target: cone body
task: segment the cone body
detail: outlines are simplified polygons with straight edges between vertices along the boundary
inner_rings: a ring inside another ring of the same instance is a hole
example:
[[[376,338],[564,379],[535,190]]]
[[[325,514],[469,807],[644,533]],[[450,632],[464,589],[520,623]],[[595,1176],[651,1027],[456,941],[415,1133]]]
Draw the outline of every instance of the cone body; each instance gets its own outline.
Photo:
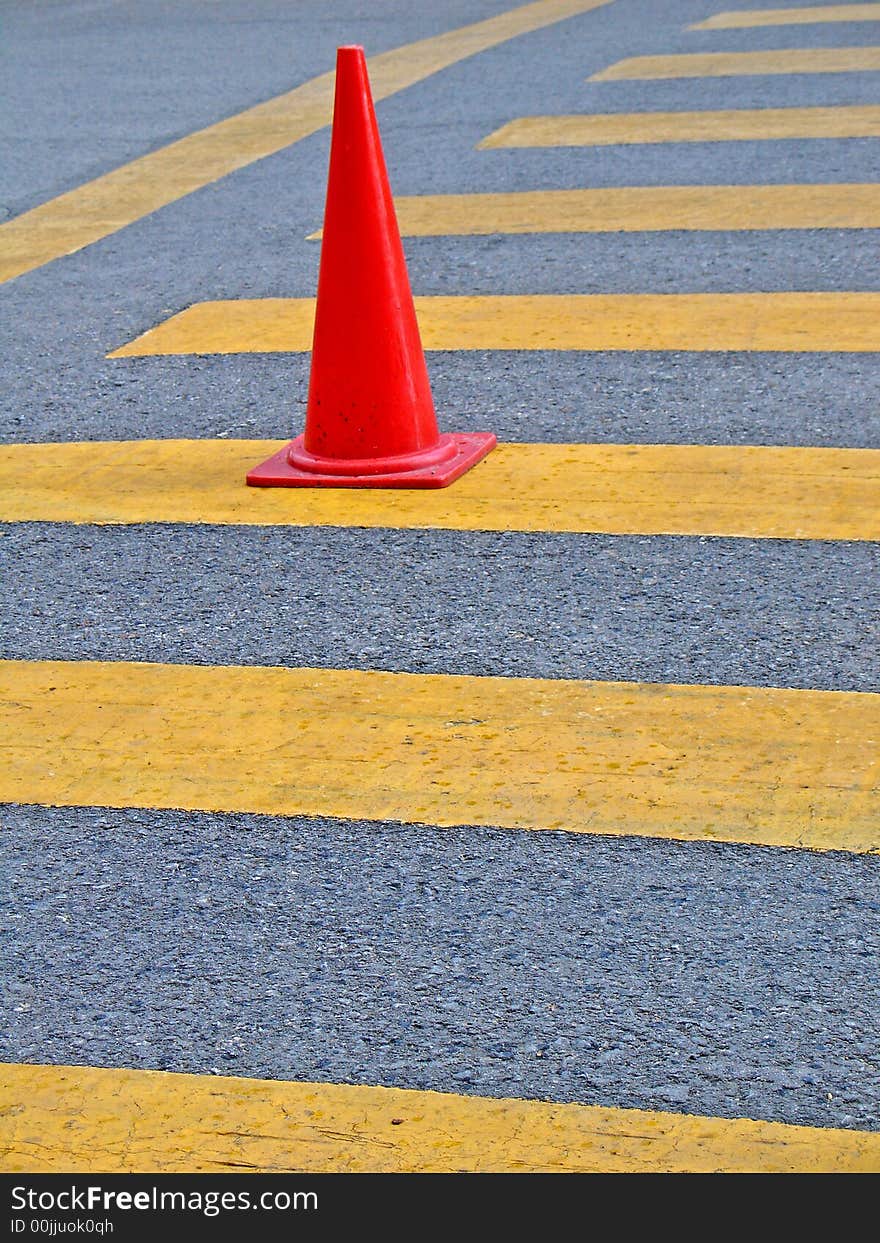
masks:
[[[341,47],[338,52],[335,105],[304,448],[315,455],[360,460],[410,453],[436,445],[439,437],[431,392],[362,49]]]
[[[272,486],[444,486],[482,458],[496,443],[491,433],[440,435],[370,89],[363,49],[359,47],[338,48],[333,127],[305,433],[248,475],[248,483]]]

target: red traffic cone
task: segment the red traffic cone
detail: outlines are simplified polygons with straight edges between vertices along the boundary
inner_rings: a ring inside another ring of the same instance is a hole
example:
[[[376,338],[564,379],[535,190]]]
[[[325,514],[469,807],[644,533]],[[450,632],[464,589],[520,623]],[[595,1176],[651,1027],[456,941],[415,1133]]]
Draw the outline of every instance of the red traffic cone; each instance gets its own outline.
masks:
[[[403,487],[436,488],[448,485],[490,452],[497,442],[493,433],[439,434],[408,276],[372,101],[363,48],[352,46],[338,48],[333,127],[305,432],[247,475],[247,484],[261,486]]]

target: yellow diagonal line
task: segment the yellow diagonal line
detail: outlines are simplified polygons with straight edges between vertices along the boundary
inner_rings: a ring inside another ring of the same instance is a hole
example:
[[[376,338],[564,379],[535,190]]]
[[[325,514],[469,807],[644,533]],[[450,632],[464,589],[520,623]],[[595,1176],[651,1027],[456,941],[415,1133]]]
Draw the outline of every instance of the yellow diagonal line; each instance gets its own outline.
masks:
[[[527,295],[415,297],[415,307],[425,350],[627,350],[874,351],[880,348],[880,294],[844,292],[789,293]],[[153,355],[308,351],[312,345],[315,299],[277,299],[199,302],[109,354],[113,358]]]
[[[118,1069],[18,1064],[2,1066],[0,1101],[4,1133],[0,1168],[7,1173],[209,1173],[241,1169],[253,1172],[574,1172],[665,1173],[688,1172],[876,1172],[880,1167],[880,1134],[858,1131],[504,1098],[496,1099],[384,1087],[289,1082]]]
[[[245,485],[246,472],[277,450],[278,442],[221,440],[0,445],[0,522],[41,521],[85,523],[193,523],[308,526],[315,525],[511,531],[602,532],[612,534],[720,535],[759,538],[874,540],[880,538],[880,450],[754,446],[500,444],[482,463],[446,489],[428,491],[401,489],[250,488]]]
[[[665,56],[642,56],[623,60],[592,76],[588,81],[635,80],[742,75],[863,72],[880,70],[880,46],[816,49],[789,49],[765,51],[673,54]]]
[[[646,143],[777,140],[796,138],[856,138],[880,136],[880,105],[796,108],[620,113],[521,117],[510,122],[483,139],[477,146],[482,149],[509,147],[580,146]]]
[[[140,158],[28,212],[0,226],[0,281],[5,281],[89,245],[216,180],[280,150],[328,126],[331,120],[335,74],[329,71],[287,92]],[[488,19],[373,56],[368,60],[374,99],[382,100],[458,62],[515,37],[606,5],[611,0],[537,0]]]
[[[880,694],[823,691],[390,673],[347,670],[46,661],[0,663],[0,801],[57,805],[164,808],[399,821],[441,826],[464,824],[869,852],[880,848]],[[302,579],[293,570],[289,590],[295,601]]]

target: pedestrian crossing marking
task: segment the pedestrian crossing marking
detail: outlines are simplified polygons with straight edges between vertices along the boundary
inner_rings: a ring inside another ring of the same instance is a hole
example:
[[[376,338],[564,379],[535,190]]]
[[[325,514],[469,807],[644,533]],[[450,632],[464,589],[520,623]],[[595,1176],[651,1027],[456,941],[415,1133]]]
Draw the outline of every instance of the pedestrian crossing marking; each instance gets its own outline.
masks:
[[[757,109],[586,114],[523,117],[509,122],[478,143],[478,149],[525,147],[588,146],[643,143],[744,141],[825,138],[867,138],[880,136],[880,106],[800,107]]]
[[[870,1132],[543,1101],[458,1095],[393,1087],[277,1081],[127,1069],[7,1064],[0,1079],[0,1104],[6,1133],[0,1169],[8,1173],[228,1173],[230,1169],[278,1173],[551,1172],[612,1173],[759,1172],[769,1173],[874,1172],[880,1167],[880,1135]]]
[[[862,852],[880,850],[876,828],[878,696],[813,691],[452,677],[331,670],[241,669],[90,662],[3,662],[0,719],[9,726],[0,795],[62,805],[175,806],[397,820],[441,826],[461,823]],[[293,1084],[33,1065],[5,1067],[3,1108],[11,1136],[1,1161],[6,1170],[62,1172],[263,1169],[309,1170],[712,1171],[876,1171],[880,1139],[874,1134],[768,1123],[341,1085]],[[599,464],[600,494],[582,496],[585,527],[524,527],[520,529],[617,530],[615,513],[653,532],[660,513],[687,512],[684,530],[794,538],[876,538],[876,471],[869,451],[578,445],[500,447],[494,467],[506,469],[509,489],[526,477],[516,451],[529,449],[536,473],[550,466],[545,494],[529,498],[534,515],[564,508],[555,485]],[[265,499],[242,487],[242,470],[264,456],[235,443],[168,442],[151,456],[152,445],[7,446],[2,465],[33,453],[32,471],[3,497],[19,521],[30,505],[78,515],[54,521],[280,521],[286,505],[314,506],[312,521],[345,521],[363,504],[366,525],[386,526],[394,505],[405,515],[413,497],[281,493]],[[7,256],[2,281],[81,248],[329,123],[330,74],[280,98],[296,104],[295,118],[270,102],[116,171],[2,226]],[[653,187],[650,209],[642,189],[470,197],[452,210],[493,210],[495,232],[606,231],[617,196],[616,229],[873,228],[874,187]],[[765,301],[742,332],[788,344],[636,346],[624,304],[614,303],[616,346],[478,345],[491,304],[473,313],[471,344],[427,348],[635,348],[876,350],[874,295],[805,295],[813,299],[836,298],[829,323],[799,332],[797,315],[824,315],[830,304],[816,300],[795,315]],[[501,39],[478,42],[491,24],[529,14],[514,34],[600,5],[545,0],[457,32],[456,53],[444,61],[436,38],[422,68],[392,66],[383,86],[381,56],[372,61],[377,100]],[[166,480],[151,502],[205,515],[209,500],[234,518],[82,517],[83,513],[143,513],[151,470],[174,471],[176,452],[209,462],[215,472],[175,493]],[[448,227],[453,195],[400,201],[405,233],[445,233],[485,231]],[[692,343],[701,307],[667,303],[647,308],[648,332],[663,340],[666,317]],[[479,504],[459,489],[418,505],[448,505],[440,524],[454,527]],[[450,313],[435,299],[434,341],[468,324],[463,299]],[[82,451],[80,476],[62,480],[52,467]],[[827,60],[818,66],[722,72],[838,72]],[[115,453],[115,471],[132,480],[112,499],[108,463]],[[721,332],[735,333],[736,306],[727,304]],[[553,313],[545,302],[552,341],[566,338]],[[747,217],[741,207],[743,190],[756,194]],[[832,189],[850,195],[845,207],[829,201]],[[240,516],[252,504],[260,519]]]
[[[423,347],[427,350],[759,351],[842,352],[880,350],[880,292],[777,292],[769,293],[717,293],[449,296],[414,298]],[[312,345],[315,298],[268,298],[197,302],[109,354],[108,358],[309,351]]]
[[[880,184],[827,184],[817,185],[648,186],[412,196],[394,199],[401,235],[420,236],[602,232],[821,229],[875,228],[880,226]]]
[[[468,825],[862,852],[880,851],[880,694],[767,688],[400,673],[341,669],[190,666],[122,662],[0,661],[0,801],[39,805],[161,808],[402,822],[442,827]]]
[[[711,535],[750,538],[880,540],[880,450],[773,446],[561,444],[501,444],[479,465],[448,488],[439,490],[298,488],[249,488],[245,483],[246,471],[281,447],[277,441],[164,441],[0,445],[0,522],[191,523],[254,525],[330,526],[661,535]]]
[[[701,22],[688,26],[688,30],[734,29],[771,26],[841,22],[880,21],[880,4],[874,3],[819,5],[797,8],[778,8],[762,10],[737,10],[720,13]]]
[[[811,49],[787,49],[740,52],[693,53],[633,57],[620,61],[590,77],[588,81],[674,79],[748,75],[862,72],[880,70],[880,46]]]

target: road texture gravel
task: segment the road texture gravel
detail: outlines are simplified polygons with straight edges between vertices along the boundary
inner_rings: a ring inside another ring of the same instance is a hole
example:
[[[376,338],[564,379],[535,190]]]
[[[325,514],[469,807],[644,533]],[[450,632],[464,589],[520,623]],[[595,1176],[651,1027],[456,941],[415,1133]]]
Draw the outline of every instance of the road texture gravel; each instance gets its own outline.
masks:
[[[2,1059],[382,1084],[879,1130],[878,858],[704,843],[240,815],[2,806]],[[399,531],[59,526],[37,523],[1,528],[0,655],[6,658],[282,664],[877,691],[877,546],[853,543]],[[0,441],[23,442],[184,437],[287,438],[303,427],[307,356],[107,359],[107,353],[201,299],[313,296],[320,249],[305,237],[321,223],[329,137],[325,130],[1,288]],[[588,76],[625,57],[691,51],[850,46],[877,42],[864,23],[688,33],[685,27],[726,6],[699,0],[623,0],[461,62],[377,106],[394,191],[414,194],[625,185],[862,182],[876,176],[875,140],[824,140],[540,150],[475,150],[480,139],[521,114],[876,104],[871,74],[810,74],[698,80],[587,82]],[[13,1],[3,9],[10,104],[0,130],[5,218],[329,70],[339,43],[381,51],[507,10],[510,0],[297,4],[272,0],[36,5]],[[877,354],[508,352],[428,355],[440,426],[494,430],[501,440],[879,446]],[[407,239],[411,281],[416,294],[878,290],[875,230]]]
[[[385,824],[135,811],[17,808],[2,811],[12,909],[3,922],[20,940],[6,973],[11,1022],[1,1043],[2,1057],[338,1082],[368,1083],[875,1129],[880,1085],[873,1032],[880,895],[876,860],[845,855],[469,828],[442,830]],[[42,933],[36,943],[23,926],[37,921]]]
[[[4,585],[7,613],[0,652],[7,659],[145,660],[176,663],[288,665],[505,676],[741,684],[857,691],[880,691],[873,638],[880,601],[878,547],[869,543],[840,544],[806,541],[315,528],[141,527],[94,528],[31,523],[0,526],[0,547],[9,563]],[[56,566],[49,594],[32,567],[42,560]]]

